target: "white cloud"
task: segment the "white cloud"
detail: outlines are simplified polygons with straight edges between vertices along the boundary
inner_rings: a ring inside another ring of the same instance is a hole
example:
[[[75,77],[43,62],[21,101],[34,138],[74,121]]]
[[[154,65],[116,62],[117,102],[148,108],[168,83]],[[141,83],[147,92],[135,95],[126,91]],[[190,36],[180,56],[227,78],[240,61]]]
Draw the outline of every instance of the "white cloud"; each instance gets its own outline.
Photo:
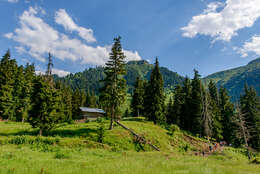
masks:
[[[236,51],[241,54],[242,57],[247,57],[249,53],[253,53],[257,55],[258,56],[260,56],[260,36],[256,35],[252,37],[249,41],[245,42],[242,48],[241,49],[235,48]]]
[[[187,26],[180,29],[183,31],[183,36],[186,37],[192,38],[199,34],[204,35],[210,36],[210,37],[214,38],[214,41],[218,40],[229,41],[233,38],[232,37],[237,35],[237,31],[246,27],[252,27],[255,22],[260,16],[260,0],[226,0],[225,3],[214,2],[209,4],[206,10],[201,14],[197,16],[193,16],[192,19]]]
[[[93,30],[78,26],[73,20],[67,13],[65,9],[59,9],[56,13],[55,15],[55,19],[56,23],[61,25],[67,30],[71,32],[74,31],[78,32],[79,36],[88,42],[96,42],[96,40],[94,36],[93,35]]]
[[[7,0],[8,2],[13,3],[17,3],[19,1],[17,0]]]
[[[69,74],[70,74],[70,72],[59,69],[57,69],[53,68],[52,71],[52,73],[58,75],[59,77],[63,77]]]
[[[77,39],[70,38],[70,37],[64,34],[59,32],[43,21],[43,19],[38,16],[38,12],[43,11],[39,8],[34,8],[30,7],[29,10],[23,12],[23,13],[19,18],[20,27],[15,29],[14,33],[8,33],[4,35],[6,38],[11,39],[19,43],[19,46],[16,47],[18,52],[22,53],[26,52],[33,57],[43,62],[45,62],[48,52],[51,52],[57,59],[64,60],[79,61],[83,64],[104,65],[108,59],[111,46],[95,46],[97,47],[90,46]],[[124,50],[128,60],[140,60],[141,58],[137,52],[127,51],[129,50]]]

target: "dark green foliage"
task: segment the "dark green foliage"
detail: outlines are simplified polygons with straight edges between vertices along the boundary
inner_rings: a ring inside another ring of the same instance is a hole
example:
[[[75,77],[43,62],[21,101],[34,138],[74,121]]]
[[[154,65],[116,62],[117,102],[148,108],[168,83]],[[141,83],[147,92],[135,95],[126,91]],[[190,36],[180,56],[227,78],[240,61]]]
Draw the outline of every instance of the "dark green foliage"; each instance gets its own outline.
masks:
[[[157,123],[161,123],[165,121],[164,108],[164,104],[165,100],[163,84],[163,80],[162,76],[160,72],[158,59],[156,58],[155,66],[153,70],[152,71],[151,76],[149,81],[145,87],[144,107],[144,114],[147,119],[154,122],[155,124]]]
[[[66,84],[69,84],[74,91],[78,88],[78,89],[83,90],[87,93],[89,91],[94,91],[96,96],[97,95],[99,94],[99,89],[104,85],[99,81],[104,79],[105,77],[104,68],[102,67],[97,67],[95,68],[91,68],[84,70],[86,71],[75,73],[76,74],[71,74],[65,77],[60,78],[56,76],[55,78],[56,80],[60,80]],[[149,80],[154,65],[150,64],[144,60],[140,60],[142,61],[130,61],[126,64],[125,68],[127,73],[124,77],[126,80],[128,93],[132,94],[133,92],[137,76],[138,77],[143,80]],[[174,87],[178,84],[181,84],[183,80],[183,77],[179,75],[175,72],[173,72],[168,69],[164,67],[160,67],[160,71],[163,77],[164,83],[164,88],[169,88]]]
[[[125,111],[123,118],[124,117],[129,117],[130,115],[128,107]]]
[[[219,105],[220,113],[222,117],[221,121],[222,125],[223,135],[223,139],[228,143],[233,143],[235,134],[234,131],[235,131],[235,127],[233,119],[234,119],[234,107],[230,100],[230,98],[227,91],[224,87],[221,87],[219,90]]]
[[[179,85],[177,85],[174,91],[174,100],[170,99],[167,110],[166,116],[166,120],[168,124],[175,124],[179,126],[180,126],[181,122],[182,113],[182,109],[184,102],[184,94],[182,92],[182,87]]]
[[[1,60],[0,65],[0,117],[2,117],[4,119],[15,120],[15,100],[13,96],[15,80],[17,72],[17,65],[15,60],[13,59],[11,59],[10,52],[9,50],[8,50]]]
[[[91,92],[88,90],[88,92],[87,92],[85,101],[84,106],[93,108],[97,107],[98,104],[97,99],[94,93],[94,92],[89,93]]]
[[[190,107],[191,115],[191,129],[192,133],[197,134],[201,134],[202,132],[201,124],[202,110],[203,105],[202,102],[203,98],[202,93],[202,86],[200,78],[200,76],[197,70],[194,70],[194,77],[192,80],[191,87],[192,85],[191,99],[191,103]]]
[[[256,93],[255,89],[253,87],[249,87],[246,85],[245,84],[244,91],[244,95],[241,96],[240,101],[240,106],[242,114],[244,114],[245,120],[245,125],[247,128],[249,135],[248,145],[256,149],[260,149],[260,100]]]
[[[133,116],[138,116],[143,115],[143,111],[144,107],[143,108],[144,102],[144,88],[143,81],[138,77],[136,80],[134,91],[134,93],[132,97],[131,106],[133,114]]]
[[[190,105],[191,107],[191,94],[192,90],[191,83],[190,79],[187,77],[186,76],[183,82],[182,92],[183,96],[183,104],[181,109],[181,113],[182,113],[180,117],[180,128],[185,129],[183,130],[191,131],[192,125],[191,119],[189,118],[193,117],[191,115]]]
[[[218,90],[215,83],[212,81],[211,80],[208,86],[210,96],[209,100],[211,109],[212,117],[212,133],[213,131],[212,137],[216,139],[217,140],[221,140],[223,138],[222,133],[222,126],[221,121],[222,121],[220,108],[219,107],[219,99]]]
[[[80,107],[84,106],[85,100],[86,97],[84,96],[86,96],[84,92],[80,91],[81,90],[77,89],[73,92],[72,97],[72,117],[73,119],[77,119],[81,118],[81,114]]]
[[[39,134],[42,135],[42,132],[48,131],[55,127],[56,124],[62,121],[62,112],[60,109],[62,98],[58,90],[54,89],[53,88],[45,78],[41,76],[38,76],[38,77],[34,79],[33,86],[33,91],[31,96],[32,106],[32,107],[29,113],[29,118],[28,120],[32,127],[36,128],[36,127],[40,129],[40,130]]]
[[[105,129],[104,124],[105,123],[101,122],[98,129],[97,130],[97,142],[102,143],[103,143],[105,135]]]
[[[109,113],[111,118],[110,129],[112,129],[113,125],[113,121],[119,117],[119,112],[120,106],[124,103],[126,94],[126,82],[124,78],[122,77],[126,74],[125,65],[125,56],[122,50],[121,42],[120,41],[121,37],[118,37],[114,39],[114,43],[111,50],[110,57],[105,67],[105,72],[106,78],[102,81],[104,82],[104,86],[101,90],[100,100],[103,104],[104,108]]]

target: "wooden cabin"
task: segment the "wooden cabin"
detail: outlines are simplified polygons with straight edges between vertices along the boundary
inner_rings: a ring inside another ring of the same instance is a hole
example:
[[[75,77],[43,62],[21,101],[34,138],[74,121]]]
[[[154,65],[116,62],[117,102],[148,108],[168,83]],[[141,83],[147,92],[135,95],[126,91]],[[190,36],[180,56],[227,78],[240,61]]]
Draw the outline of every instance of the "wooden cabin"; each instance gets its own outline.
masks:
[[[105,113],[104,110],[95,108],[81,107],[80,108],[82,117],[84,118],[82,119],[89,120],[95,120],[100,117],[104,117]]]

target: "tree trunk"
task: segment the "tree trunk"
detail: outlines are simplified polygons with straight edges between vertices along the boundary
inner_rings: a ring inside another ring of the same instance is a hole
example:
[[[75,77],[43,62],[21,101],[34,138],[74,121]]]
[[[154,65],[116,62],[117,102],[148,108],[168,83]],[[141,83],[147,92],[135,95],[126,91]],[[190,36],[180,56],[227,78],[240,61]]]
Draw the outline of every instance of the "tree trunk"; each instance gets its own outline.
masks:
[[[138,118],[140,116],[139,111],[139,109],[137,109],[138,115],[137,114]]]
[[[40,129],[39,132],[39,136],[42,136],[42,129]]]
[[[114,115],[114,105],[113,105],[111,110],[112,112],[111,113],[111,117],[109,130],[112,130],[113,129]]]

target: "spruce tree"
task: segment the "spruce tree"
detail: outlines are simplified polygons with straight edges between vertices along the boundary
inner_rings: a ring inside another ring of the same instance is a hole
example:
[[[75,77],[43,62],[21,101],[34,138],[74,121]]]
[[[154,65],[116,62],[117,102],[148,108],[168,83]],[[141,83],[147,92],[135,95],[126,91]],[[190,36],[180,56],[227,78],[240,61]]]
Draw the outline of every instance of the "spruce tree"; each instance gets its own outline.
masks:
[[[166,119],[168,124],[175,124],[179,126],[179,128],[181,124],[182,108],[182,107],[184,103],[184,94],[182,92],[182,87],[179,85],[177,85],[174,90],[174,100],[169,103],[172,106],[168,106],[168,113],[166,115]]]
[[[190,79],[187,77],[186,76],[183,82],[182,92],[183,96],[183,104],[181,109],[181,113],[182,113],[180,117],[180,128],[184,130],[191,131],[192,126],[192,122],[191,117],[192,119],[190,107],[191,107],[191,94],[192,90],[191,83]]]
[[[190,109],[191,113],[191,132],[195,134],[200,134],[201,136],[202,130],[202,121],[201,123],[203,105],[202,100],[203,102],[202,90],[202,86],[200,78],[200,76],[197,70],[194,70],[194,77],[192,80],[191,86],[192,86]]]
[[[219,90],[219,107],[222,118],[221,119],[222,128],[223,134],[222,132],[223,138],[229,144],[234,142],[234,138],[235,134],[234,132],[235,128],[234,121],[234,105],[231,103],[230,98],[226,89],[222,86],[221,86]]]
[[[84,99],[84,93],[82,92],[77,88],[73,93],[72,96],[72,118],[75,119],[79,119],[81,115],[80,113],[81,111],[80,112],[80,107],[84,106],[84,102],[83,97]]]
[[[134,92],[132,97],[131,106],[133,114],[133,116],[139,116],[143,114],[144,97],[144,90],[143,81],[138,77],[137,77],[135,85]]]
[[[15,119],[15,109],[13,92],[14,90],[15,77],[17,72],[17,65],[15,60],[13,59],[11,59],[10,51],[8,50],[1,60],[0,65],[0,117],[2,117],[2,119],[6,119],[13,120]]]
[[[26,111],[24,107],[24,94],[23,94],[26,83],[24,74],[24,70],[23,66],[20,66],[18,69],[17,74],[16,72],[14,87],[13,94],[14,100],[15,118],[16,121],[22,121]]]
[[[241,96],[240,101],[240,106],[242,114],[246,115],[245,116],[245,124],[249,132],[249,140],[248,142],[249,146],[256,149],[260,149],[260,102],[259,95],[258,97],[255,90],[253,87],[249,87],[246,85],[245,84],[244,91],[244,95]]]
[[[222,133],[222,123],[221,125],[222,120],[220,111],[219,106],[219,97],[218,90],[215,83],[212,81],[211,80],[208,86],[210,97],[211,98],[209,98],[212,115],[212,129],[213,133],[212,135],[215,139],[220,140],[223,138]]]
[[[112,47],[109,59],[105,67],[105,72],[106,78],[102,81],[104,82],[104,86],[101,90],[101,97],[100,97],[107,112],[110,113],[110,125],[109,129],[112,129],[114,120],[118,118],[119,114],[120,106],[124,103],[126,94],[126,81],[123,76],[126,74],[125,65],[125,56],[122,49],[121,43],[120,41],[121,37],[118,37],[114,39],[114,43]]]
[[[39,128],[39,135],[42,135],[42,133],[50,130],[54,128],[56,124],[60,122],[61,121],[60,114],[61,116],[60,109],[60,105],[61,99],[59,94],[53,88],[45,78],[41,76],[38,76],[38,77],[34,79],[33,86],[33,91],[31,96],[32,106],[32,107],[29,113],[29,118],[28,120],[30,124],[31,124],[33,128]]]
[[[31,108],[32,103],[31,102],[31,94],[33,90],[33,82],[36,77],[35,72],[35,68],[33,64],[29,65],[31,64],[27,63],[24,69],[24,75],[25,83],[22,90],[22,94],[21,99],[23,107],[22,122],[26,121],[28,117],[28,113]]]
[[[205,89],[203,85],[202,86],[202,133],[201,133],[203,136],[210,137],[212,136],[212,122],[213,118],[212,109],[210,105],[210,95],[206,89]]]
[[[151,73],[150,79],[145,89],[144,108],[144,114],[147,119],[154,122],[154,124],[161,123],[165,121],[164,108],[164,104],[165,100],[163,84],[163,80],[162,76],[160,72],[158,58],[156,58],[155,66],[154,67]]]

